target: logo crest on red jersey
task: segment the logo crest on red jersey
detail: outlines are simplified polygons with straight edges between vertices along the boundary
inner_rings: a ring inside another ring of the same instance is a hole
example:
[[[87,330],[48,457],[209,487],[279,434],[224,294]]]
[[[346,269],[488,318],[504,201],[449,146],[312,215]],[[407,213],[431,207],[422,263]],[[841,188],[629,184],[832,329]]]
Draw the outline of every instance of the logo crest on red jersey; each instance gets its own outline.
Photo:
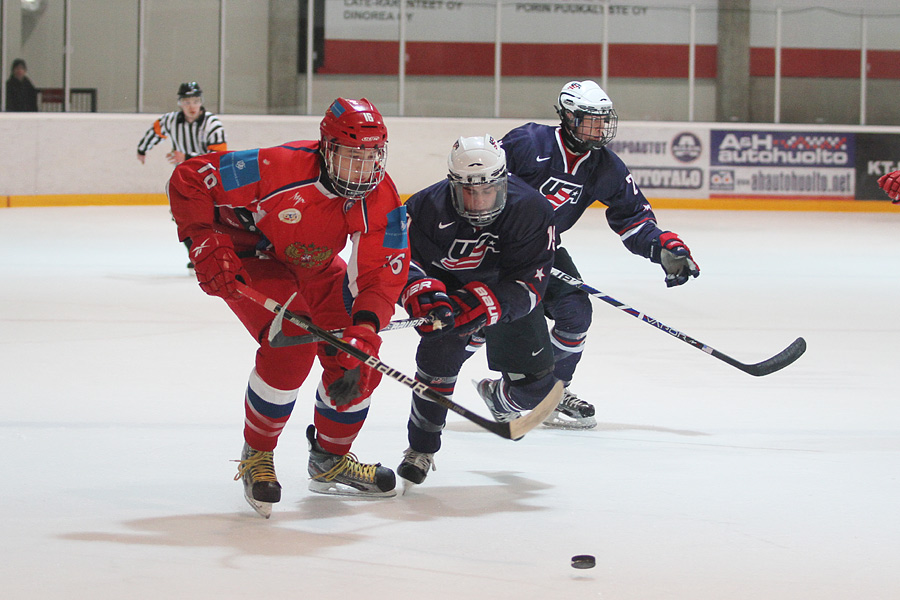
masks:
[[[320,267],[328,262],[332,255],[332,249],[328,248],[318,247],[312,244],[305,245],[298,243],[291,243],[285,250],[285,256],[288,262],[297,266],[304,268],[316,268]]]
[[[289,224],[295,224],[301,221],[302,215],[299,209],[293,208],[283,210],[278,213],[278,219],[283,222]]]

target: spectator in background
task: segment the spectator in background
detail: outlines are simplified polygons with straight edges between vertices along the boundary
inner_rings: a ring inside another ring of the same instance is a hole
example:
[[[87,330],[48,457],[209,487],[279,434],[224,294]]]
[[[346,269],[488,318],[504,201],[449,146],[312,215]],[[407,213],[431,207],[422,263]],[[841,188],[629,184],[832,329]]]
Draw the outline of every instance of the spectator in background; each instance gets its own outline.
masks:
[[[26,62],[20,58],[16,58],[12,64],[12,74],[6,83],[6,110],[12,112],[35,112],[38,110],[37,103],[37,90],[26,74],[27,70]]]

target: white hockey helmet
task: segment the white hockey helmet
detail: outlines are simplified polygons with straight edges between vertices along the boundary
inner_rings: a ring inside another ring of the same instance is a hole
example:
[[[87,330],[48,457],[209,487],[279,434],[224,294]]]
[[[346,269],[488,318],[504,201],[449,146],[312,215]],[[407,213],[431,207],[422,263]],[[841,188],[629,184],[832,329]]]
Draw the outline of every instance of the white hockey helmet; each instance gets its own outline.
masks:
[[[560,91],[555,108],[561,120],[563,139],[567,146],[575,152],[582,153],[603,147],[615,137],[618,119],[611,100],[604,90],[594,80],[570,81]]]
[[[482,227],[490,224],[500,215],[506,204],[508,173],[506,165],[506,154],[492,136],[488,134],[480,137],[460,137],[454,144],[448,157],[449,179],[453,206],[460,216],[476,227]]]

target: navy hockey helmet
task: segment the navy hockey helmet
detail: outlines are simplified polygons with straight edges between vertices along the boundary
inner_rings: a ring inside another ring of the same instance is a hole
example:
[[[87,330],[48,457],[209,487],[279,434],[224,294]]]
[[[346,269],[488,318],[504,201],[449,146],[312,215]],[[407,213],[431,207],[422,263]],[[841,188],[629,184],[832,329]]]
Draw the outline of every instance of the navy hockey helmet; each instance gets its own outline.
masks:
[[[568,82],[560,91],[555,109],[561,120],[563,139],[567,147],[574,152],[582,153],[601,148],[610,142],[616,135],[618,119],[611,100],[604,90],[592,80]]]

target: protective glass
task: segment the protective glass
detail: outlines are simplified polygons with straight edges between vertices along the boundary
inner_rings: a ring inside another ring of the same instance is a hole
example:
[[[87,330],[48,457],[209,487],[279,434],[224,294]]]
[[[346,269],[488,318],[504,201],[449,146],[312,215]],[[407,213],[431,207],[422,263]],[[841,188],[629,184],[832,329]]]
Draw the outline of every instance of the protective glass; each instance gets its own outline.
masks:
[[[507,193],[507,177],[495,181],[487,183],[467,183],[460,181],[450,181],[452,199],[454,207],[459,214],[471,224],[475,226],[485,226],[493,222],[501,213],[505,205]]]

